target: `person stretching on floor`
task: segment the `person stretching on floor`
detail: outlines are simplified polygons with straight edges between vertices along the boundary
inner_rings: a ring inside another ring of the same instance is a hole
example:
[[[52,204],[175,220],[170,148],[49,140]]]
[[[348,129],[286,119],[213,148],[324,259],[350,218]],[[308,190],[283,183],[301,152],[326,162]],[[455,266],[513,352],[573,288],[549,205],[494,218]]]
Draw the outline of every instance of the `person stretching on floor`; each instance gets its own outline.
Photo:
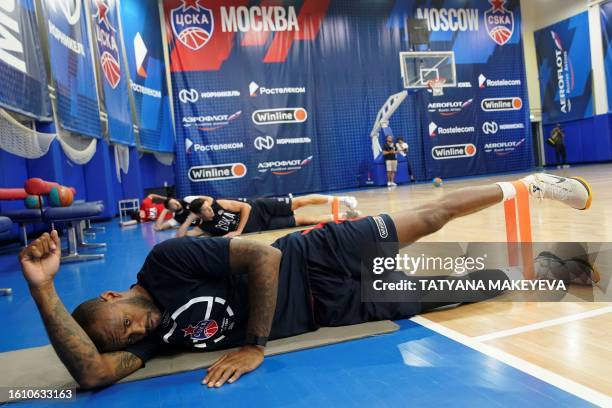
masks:
[[[184,236],[189,226],[196,226],[199,222],[199,217],[196,217],[190,210],[190,205],[193,200],[200,199],[207,203],[220,202],[208,196],[188,196],[181,200],[169,197],[156,196],[164,200],[165,209],[157,220],[154,228],[159,231],[185,226],[181,231],[177,233],[177,236]],[[327,195],[311,194],[306,196],[293,198],[291,204],[291,211],[309,205],[319,205],[331,203],[335,197]],[[240,205],[240,203],[250,203],[250,200],[244,199],[221,199],[224,207],[228,206],[227,210],[240,214],[245,211],[245,207]],[[358,204],[356,198],[351,196],[343,196],[338,198],[349,210],[347,215],[352,218],[360,214],[355,209]],[[263,203],[261,207],[270,208],[273,212],[278,211],[289,214],[286,208],[282,203],[277,204],[270,201],[270,204]],[[173,214],[173,218],[169,220],[164,220],[168,213]],[[286,228],[283,223],[282,226],[268,229]],[[288,217],[293,215],[292,213],[288,215],[282,213],[282,216]],[[255,199],[258,200],[273,200],[271,199]],[[242,218],[248,220],[248,216]],[[287,219],[284,221],[288,222],[291,220]],[[189,224],[186,223],[189,217]]]
[[[279,198],[261,198],[243,201],[231,200],[216,200],[210,197],[203,197],[192,200],[189,206],[190,214],[177,232],[176,237],[206,235],[232,237],[247,233],[282,229],[333,221],[333,214],[310,216],[295,214],[295,210],[310,205],[318,205],[331,203],[335,197],[315,194],[301,197],[291,198],[287,197]],[[339,214],[340,218],[349,219],[360,217],[360,213],[356,211],[357,201],[353,196],[338,197],[339,201],[349,209],[343,213]],[[190,225],[196,226],[189,231]]]
[[[203,382],[211,388],[234,382],[263,363],[266,341],[313,331],[322,326],[351,325],[371,321],[408,318],[446,304],[427,301],[427,294],[419,291],[410,294],[411,300],[404,302],[361,302],[361,259],[366,250],[376,248],[381,250],[374,255],[394,256],[399,249],[441,229],[450,221],[513,198],[516,194],[514,184],[505,182],[484,186],[467,188],[448,193],[441,199],[411,210],[343,222],[322,224],[309,230],[290,234],[269,245],[242,239],[185,237],[167,240],[152,248],[137,276],[137,282],[125,292],[108,291],[79,305],[71,315],[65,308],[54,287],[54,278],[60,267],[61,244],[56,230],[44,235],[30,244],[19,256],[22,268],[54,349],[67,369],[83,389],[111,384],[139,369],[158,352],[168,348],[206,351],[240,347],[237,351],[228,352],[209,368]],[[592,198],[591,189],[584,180],[537,174],[522,179],[533,197],[556,200],[580,210],[589,208]],[[443,279],[491,281],[509,280],[503,271],[482,271]],[[389,271],[388,279],[441,279],[405,275],[397,271]],[[493,290],[475,292],[479,300],[484,300],[500,293]]]

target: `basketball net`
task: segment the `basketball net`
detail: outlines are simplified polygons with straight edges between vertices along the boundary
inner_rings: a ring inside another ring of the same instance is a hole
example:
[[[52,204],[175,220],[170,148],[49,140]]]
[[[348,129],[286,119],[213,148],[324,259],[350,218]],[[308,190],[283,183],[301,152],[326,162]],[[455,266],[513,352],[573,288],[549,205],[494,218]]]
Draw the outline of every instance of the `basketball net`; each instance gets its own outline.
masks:
[[[35,159],[44,156],[48,151],[51,144],[56,137],[56,134],[51,134],[38,132],[33,129],[33,121],[29,120],[25,120],[21,122],[4,109],[0,109],[0,149],[4,150],[18,156],[29,159]]]
[[[437,79],[431,80],[427,82],[427,85],[430,91],[432,92],[433,96],[442,96],[444,93],[444,85],[446,81],[446,79],[444,78],[441,78]]]

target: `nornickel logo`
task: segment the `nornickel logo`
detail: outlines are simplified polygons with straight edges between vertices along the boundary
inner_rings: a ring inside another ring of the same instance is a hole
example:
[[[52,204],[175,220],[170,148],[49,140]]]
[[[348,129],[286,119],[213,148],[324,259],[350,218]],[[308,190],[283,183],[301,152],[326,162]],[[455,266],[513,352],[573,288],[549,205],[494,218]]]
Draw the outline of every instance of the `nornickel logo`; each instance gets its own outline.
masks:
[[[270,150],[274,147],[275,143],[274,139],[270,136],[261,137],[261,136],[255,139],[254,143],[254,147],[258,150]]]

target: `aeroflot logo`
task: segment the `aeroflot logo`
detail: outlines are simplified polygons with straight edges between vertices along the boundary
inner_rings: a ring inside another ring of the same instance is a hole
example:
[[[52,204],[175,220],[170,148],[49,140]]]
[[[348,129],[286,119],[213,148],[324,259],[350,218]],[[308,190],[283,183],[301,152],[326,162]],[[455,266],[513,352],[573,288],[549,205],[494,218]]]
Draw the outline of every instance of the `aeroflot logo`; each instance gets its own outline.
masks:
[[[470,144],[462,144],[442,146],[436,146],[432,148],[432,155],[433,159],[438,160],[446,160],[451,159],[466,158],[475,156],[477,149],[474,144],[468,143]]]
[[[437,8],[417,8],[416,13],[416,18],[427,20],[429,31],[479,31],[479,9],[473,9]]]
[[[466,101],[439,102],[433,102],[428,104],[428,111],[431,113],[438,113],[442,116],[453,116],[461,112],[466,108],[472,105],[474,99],[470,99]]]
[[[229,164],[199,166],[193,167],[189,169],[188,174],[189,179],[193,182],[202,182],[218,180],[243,178],[247,173],[247,167],[242,163],[231,163]]]
[[[283,123],[302,123],[306,121],[308,117],[307,111],[303,108],[284,108],[280,109],[274,109],[258,110],[253,112],[252,117],[253,122],[258,125],[265,125]]]
[[[560,37],[555,31],[550,31],[555,45],[555,60],[557,71],[557,76],[559,99],[560,109],[563,113],[567,113],[571,112],[572,106],[570,96],[574,86],[574,76],[573,65],[567,51],[565,50]]]

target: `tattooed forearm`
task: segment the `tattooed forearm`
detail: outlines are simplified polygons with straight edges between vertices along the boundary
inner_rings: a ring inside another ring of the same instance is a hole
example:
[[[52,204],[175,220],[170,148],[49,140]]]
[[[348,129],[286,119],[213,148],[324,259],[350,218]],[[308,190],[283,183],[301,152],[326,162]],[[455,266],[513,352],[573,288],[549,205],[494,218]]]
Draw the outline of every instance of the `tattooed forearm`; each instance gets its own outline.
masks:
[[[142,365],[141,361],[138,357],[133,354],[129,352],[120,351],[118,352],[113,352],[106,355],[109,360],[112,361],[112,365],[114,370],[115,378],[122,378],[132,373]]]
[[[270,331],[276,307],[279,268],[281,257],[281,253],[278,249],[258,243],[241,240],[233,240],[230,245],[232,270],[246,269],[249,277],[249,316],[247,333],[257,336],[268,336]]]
[[[32,295],[36,302],[53,347],[60,359],[73,377],[81,386],[92,387],[110,383],[132,372],[140,366],[140,360],[136,357],[129,353],[120,353],[129,355],[118,357],[115,372],[108,370],[108,359],[103,358],[89,337],[68,312],[55,291],[54,287],[47,287],[42,289],[33,290]],[[137,365],[132,362],[131,357],[137,358]],[[131,366],[132,370],[126,373],[127,368]]]
[[[99,362],[99,354],[94,344],[83,330],[70,315],[56,293],[53,287],[37,291],[32,293],[38,307],[51,342],[56,352],[73,377],[80,383],[94,370]]]

